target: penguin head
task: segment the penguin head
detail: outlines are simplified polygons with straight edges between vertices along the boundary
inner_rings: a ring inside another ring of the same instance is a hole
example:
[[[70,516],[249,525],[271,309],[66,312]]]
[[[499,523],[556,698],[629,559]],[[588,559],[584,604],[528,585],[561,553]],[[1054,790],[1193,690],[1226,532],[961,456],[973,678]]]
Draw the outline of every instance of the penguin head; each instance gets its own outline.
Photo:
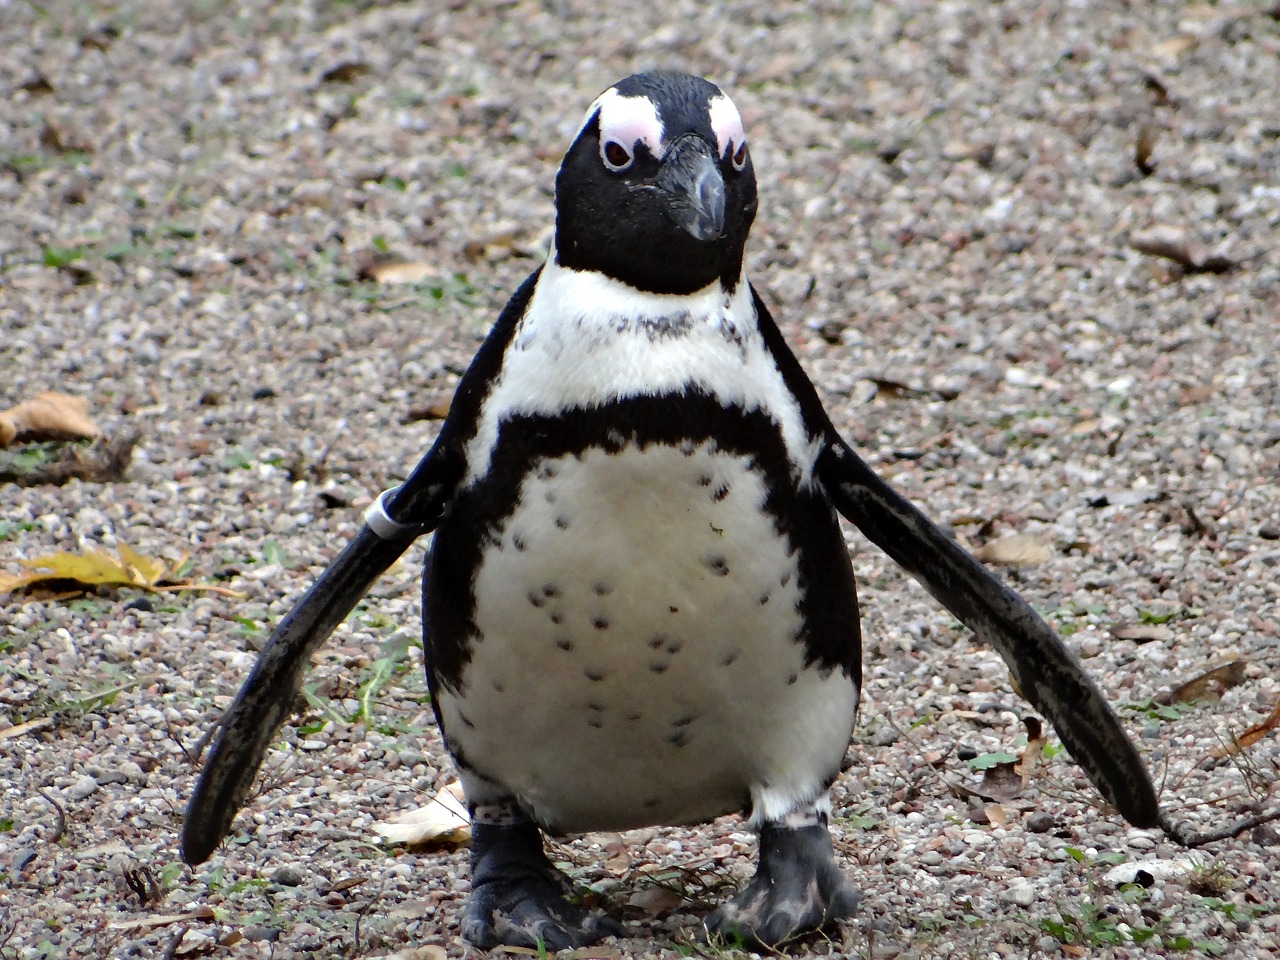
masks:
[[[689,294],[718,281],[729,292],[741,278],[744,245],[757,208],[756,183],[740,115],[730,99],[717,86],[701,78],[677,73],[657,72],[633,75],[609,88],[594,101],[557,173],[555,258],[562,267],[599,272],[639,290],[663,294]]]

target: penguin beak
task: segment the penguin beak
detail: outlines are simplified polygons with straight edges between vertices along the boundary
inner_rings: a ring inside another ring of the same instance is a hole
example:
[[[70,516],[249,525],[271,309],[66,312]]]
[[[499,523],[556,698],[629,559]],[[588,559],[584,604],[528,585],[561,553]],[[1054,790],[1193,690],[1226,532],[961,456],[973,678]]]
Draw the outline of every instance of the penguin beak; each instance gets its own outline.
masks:
[[[702,137],[687,133],[674,143],[662,161],[662,166],[652,184],[665,201],[665,214],[676,224],[696,239],[704,242],[717,239],[722,234],[725,216],[725,184],[713,149]]]

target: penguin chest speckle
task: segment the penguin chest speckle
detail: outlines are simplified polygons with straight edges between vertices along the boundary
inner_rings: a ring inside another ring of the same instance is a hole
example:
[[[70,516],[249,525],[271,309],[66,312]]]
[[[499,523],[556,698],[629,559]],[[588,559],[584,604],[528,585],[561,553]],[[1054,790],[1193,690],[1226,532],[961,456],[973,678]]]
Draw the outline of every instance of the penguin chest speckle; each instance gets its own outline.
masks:
[[[492,530],[474,575],[471,657],[455,687],[437,690],[437,704],[450,747],[470,772],[514,794],[545,825],[560,830],[620,829],[644,824],[695,822],[760,803],[770,789],[818,793],[839,767],[858,701],[855,684],[839,671],[806,666],[797,554],[766,507],[768,489],[749,458],[691,442],[680,445],[628,445],[537,461],[522,481],[514,510]]]

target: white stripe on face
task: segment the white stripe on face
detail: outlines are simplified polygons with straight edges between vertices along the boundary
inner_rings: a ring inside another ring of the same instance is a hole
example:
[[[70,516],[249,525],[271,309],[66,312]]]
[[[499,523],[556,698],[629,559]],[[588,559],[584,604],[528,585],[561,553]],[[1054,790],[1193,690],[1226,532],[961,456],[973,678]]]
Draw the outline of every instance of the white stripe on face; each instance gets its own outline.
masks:
[[[664,130],[656,105],[648,97],[626,97],[619,94],[615,88],[609,88],[592,103],[575,137],[575,142],[595,114],[599,113],[600,142],[602,146],[610,140],[617,142],[632,153],[637,143],[644,143],[653,156],[660,160],[665,153]]]
[[[732,152],[742,145],[746,140],[743,124],[738,110],[729,98],[722,93],[709,101],[710,122],[717,141],[718,156],[722,158],[727,151]]]

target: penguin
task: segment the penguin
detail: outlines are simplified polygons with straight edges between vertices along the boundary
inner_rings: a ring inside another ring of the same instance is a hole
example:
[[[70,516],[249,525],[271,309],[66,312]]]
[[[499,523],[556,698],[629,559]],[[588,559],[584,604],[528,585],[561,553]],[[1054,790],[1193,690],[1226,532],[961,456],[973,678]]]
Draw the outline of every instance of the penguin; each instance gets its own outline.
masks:
[[[207,860],[227,832],[275,733],[288,715],[308,657],[416,537],[433,535],[423,575],[423,625],[429,689],[444,743],[456,764],[472,817],[471,888],[460,926],[475,947],[572,948],[625,932],[614,919],[574,903],[569,881],[544,854],[543,836],[701,822],[740,812],[759,837],[756,873],[740,892],[704,919],[704,934],[770,948],[852,916],[860,896],[836,860],[828,827],[828,790],[840,771],[859,707],[861,649],[857,594],[838,515],[846,517],[1003,657],[1021,694],[1045,715],[1103,796],[1135,827],[1156,826],[1160,814],[1150,776],[1103,694],[1030,606],[874,473],[839,435],[744,269],[744,249],[757,209],[757,184],[742,118],[728,95],[705,78],[652,71],[620,80],[592,102],[555,176],[555,234],[547,260],[515,292],[464,375],[438,438],[404,483],[377,498],[353,539],[280,623],[220,728],[187,809],[181,851],[189,864]]]

